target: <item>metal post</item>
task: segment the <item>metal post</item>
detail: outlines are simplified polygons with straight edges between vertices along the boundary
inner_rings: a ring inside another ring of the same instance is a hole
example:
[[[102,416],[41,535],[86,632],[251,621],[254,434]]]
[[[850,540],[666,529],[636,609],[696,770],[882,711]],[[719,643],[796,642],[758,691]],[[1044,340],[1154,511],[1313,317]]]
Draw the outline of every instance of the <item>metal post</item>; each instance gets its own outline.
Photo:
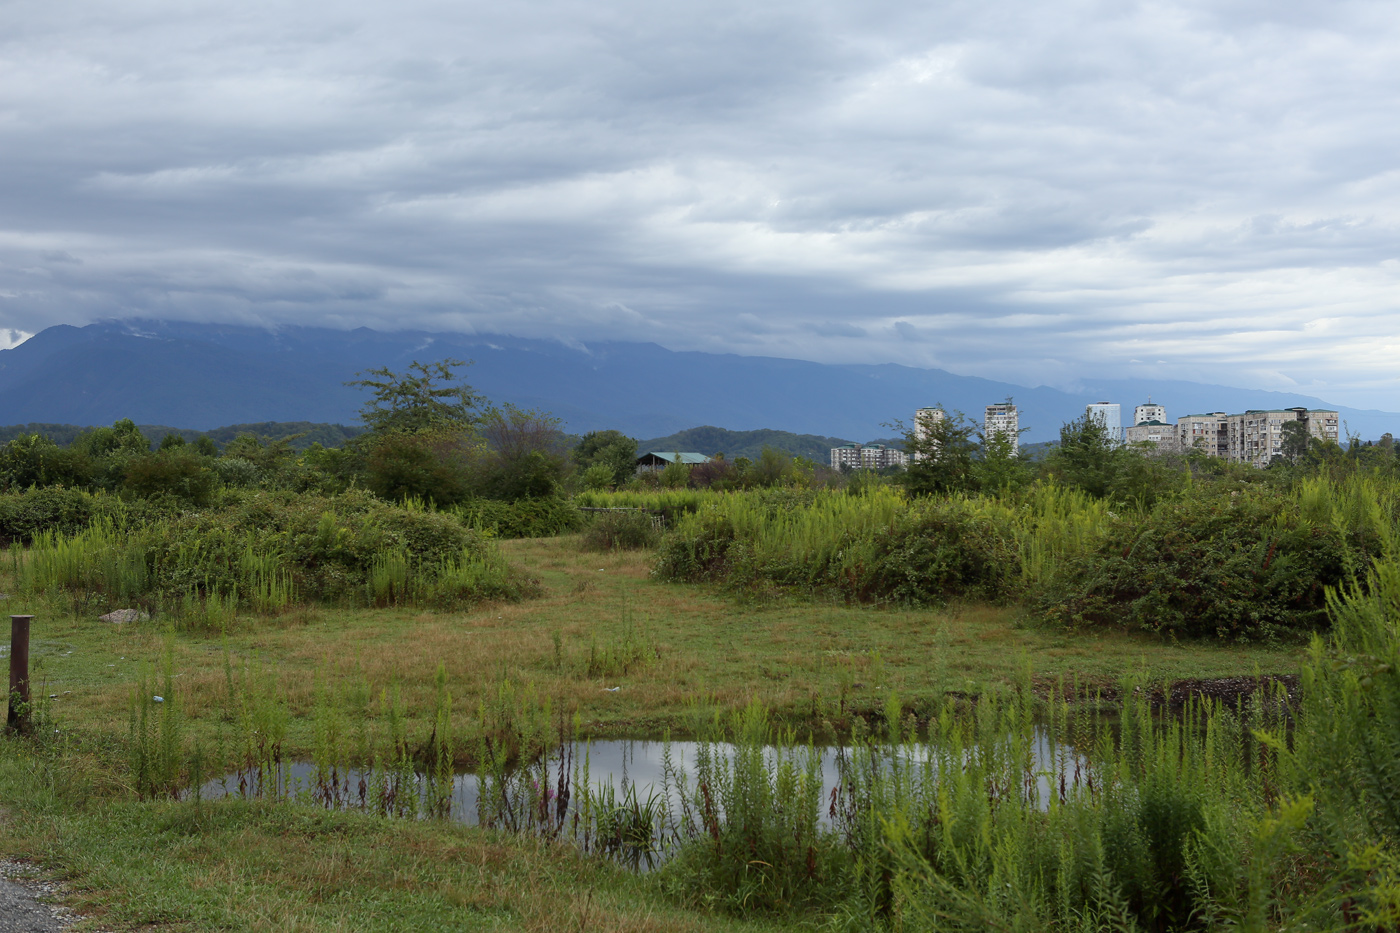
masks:
[[[8,730],[28,734],[30,727],[29,638],[32,615],[11,615],[11,638],[9,684]]]

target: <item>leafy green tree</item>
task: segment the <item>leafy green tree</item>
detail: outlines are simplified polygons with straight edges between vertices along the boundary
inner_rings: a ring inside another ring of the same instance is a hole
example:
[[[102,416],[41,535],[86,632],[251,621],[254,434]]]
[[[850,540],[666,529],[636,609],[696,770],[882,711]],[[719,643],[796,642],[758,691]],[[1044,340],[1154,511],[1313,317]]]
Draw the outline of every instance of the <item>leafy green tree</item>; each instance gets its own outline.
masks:
[[[1282,427],[1281,451],[1283,456],[1291,462],[1298,463],[1307,453],[1309,446],[1310,435],[1305,421],[1291,420],[1284,423]]]
[[[194,443],[193,447],[199,455],[207,457],[219,457],[220,451],[215,441],[206,435],[201,435]]]
[[[979,446],[974,439],[978,427],[960,411],[948,412],[939,407],[944,413],[943,418],[927,418],[923,423],[907,428],[897,422],[891,426],[903,433],[904,449],[911,459],[901,479],[911,495],[938,495],[975,490],[978,486],[976,462]]]
[[[1015,438],[1006,432],[994,432],[989,437],[984,431],[979,433],[980,453],[973,463],[973,477],[977,488],[990,491],[1014,491],[1026,485],[1031,480],[1031,471],[1025,462],[1018,454]],[[1023,428],[1016,433],[1023,433],[1029,429]]]
[[[150,450],[150,442],[131,419],[122,419],[115,422],[110,428],[100,427],[80,434],[70,446],[83,451],[95,459],[118,453],[144,453]]]
[[[168,433],[163,438],[158,448],[161,451],[181,448],[187,445],[182,435]]]
[[[428,431],[470,431],[481,419],[480,407],[483,401],[467,384],[455,383],[456,369],[470,364],[459,360],[447,359],[431,363],[413,362],[406,373],[396,373],[386,367],[364,371],[356,375],[374,377],[350,381],[345,384],[371,390],[372,398],[361,410],[361,419],[371,433],[378,435],[416,433]]]
[[[559,427],[559,419],[538,411],[522,409],[507,404],[487,409],[481,420],[480,434],[485,446],[473,459],[476,474],[475,483],[478,492],[486,497],[513,501],[528,498],[543,498],[555,495],[570,466],[565,438]]]
[[[1124,452],[1118,447],[1103,420],[1086,412],[1083,416],[1062,426],[1059,445],[1047,456],[1047,470],[1063,484],[1080,488],[1094,497],[1103,498],[1110,496],[1119,466],[1118,460]]]
[[[47,435],[30,434],[19,436],[0,447],[0,482],[8,489],[26,489],[30,487],[63,486],[72,487],[89,485],[94,475],[92,460],[82,449],[58,447]]]
[[[426,433],[414,434],[390,433],[374,440],[367,453],[365,465],[366,486],[379,497],[392,500],[420,499],[444,508],[462,501],[469,495],[468,474],[458,450],[444,450],[441,437]]]
[[[637,442],[617,430],[591,431],[583,437],[572,453],[572,459],[586,473],[597,465],[608,469],[610,478],[606,485],[620,485],[626,483],[634,474],[637,455]]]
[[[134,455],[125,464],[123,489],[142,498],[172,497],[197,506],[208,505],[215,487],[217,476],[207,465],[207,461],[191,448],[182,445]]]

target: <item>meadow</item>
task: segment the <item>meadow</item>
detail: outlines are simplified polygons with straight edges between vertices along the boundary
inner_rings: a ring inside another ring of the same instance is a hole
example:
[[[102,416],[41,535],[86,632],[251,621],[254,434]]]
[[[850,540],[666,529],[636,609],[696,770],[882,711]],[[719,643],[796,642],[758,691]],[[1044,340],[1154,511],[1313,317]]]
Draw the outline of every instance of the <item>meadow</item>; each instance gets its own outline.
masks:
[[[1238,474],[1185,478],[1176,495],[1122,502],[1047,481],[1001,491],[914,497],[883,483],[739,490],[657,489],[580,493],[576,507],[636,510],[575,515],[582,532],[503,538],[513,506],[435,508],[411,497],[397,503],[361,493],[225,488],[200,508],[59,488],[0,494],[0,527],[14,542],[0,572],[10,612],[34,614],[32,735],[8,738],[0,768],[0,845],[69,881],[72,900],[102,929],[664,929],[1031,930],[1384,929],[1396,922],[1393,783],[1400,696],[1395,483],[1383,474],[1358,470],[1277,478]],[[708,757],[669,806],[644,795],[594,796],[575,775],[571,810],[550,794],[561,744],[600,737],[698,739]],[[296,760],[318,775],[300,799],[191,799],[189,789],[229,771],[262,780]],[[442,819],[445,790],[461,768],[484,774],[491,826],[471,829]],[[811,750],[827,742],[846,748],[839,794],[817,800]],[[665,864],[639,875],[619,855],[665,848]],[[529,522],[561,514],[558,503],[522,509]],[[139,609],[137,622],[97,621],[114,608]],[[353,769],[369,776],[359,792],[340,780]]]

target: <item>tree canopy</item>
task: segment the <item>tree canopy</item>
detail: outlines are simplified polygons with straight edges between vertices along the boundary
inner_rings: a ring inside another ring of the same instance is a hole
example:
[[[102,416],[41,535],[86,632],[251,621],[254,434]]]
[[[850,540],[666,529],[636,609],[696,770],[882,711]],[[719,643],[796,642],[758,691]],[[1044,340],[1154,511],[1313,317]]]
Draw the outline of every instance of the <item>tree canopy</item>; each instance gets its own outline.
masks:
[[[362,371],[356,375],[371,377],[348,381],[346,385],[372,390],[373,396],[360,411],[361,420],[370,432],[377,435],[418,433],[445,430],[471,430],[481,419],[480,405],[484,401],[466,383],[455,383],[457,369],[471,364],[459,360],[447,359],[430,363],[413,362],[405,373],[396,373],[386,367]]]

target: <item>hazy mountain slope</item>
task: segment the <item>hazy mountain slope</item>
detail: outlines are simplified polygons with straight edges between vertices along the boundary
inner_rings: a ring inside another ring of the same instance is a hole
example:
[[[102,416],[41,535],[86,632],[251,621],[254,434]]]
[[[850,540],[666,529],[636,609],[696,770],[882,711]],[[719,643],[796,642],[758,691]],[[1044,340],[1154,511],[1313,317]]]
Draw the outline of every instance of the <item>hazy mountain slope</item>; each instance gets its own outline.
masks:
[[[277,330],[171,322],[129,321],[47,329],[14,349],[0,351],[0,421],[105,424],[126,416],[140,423],[202,429],[266,421],[354,424],[366,394],[343,384],[365,369],[384,366],[401,372],[414,360],[431,361],[451,357],[476,361],[462,375],[478,391],[494,401],[542,409],[562,418],[571,433],[612,427],[638,438],[658,438],[698,425],[722,425],[733,431],[775,430],[826,437],[867,438],[894,434],[885,423],[910,420],[917,406],[940,404],[980,417],[982,406],[1014,395],[1028,442],[1056,438],[1059,426],[1101,395],[1124,404],[1125,416],[1150,393],[1167,406],[1171,417],[1197,410],[1324,404],[1309,397],[1176,383],[1168,386],[1088,382],[1083,393],[1069,393],[894,365],[828,365],[794,360],[670,351],[653,344],[609,342],[575,346],[503,336],[293,328]],[[1369,437],[1400,428],[1400,415],[1343,410],[1351,429]]]

